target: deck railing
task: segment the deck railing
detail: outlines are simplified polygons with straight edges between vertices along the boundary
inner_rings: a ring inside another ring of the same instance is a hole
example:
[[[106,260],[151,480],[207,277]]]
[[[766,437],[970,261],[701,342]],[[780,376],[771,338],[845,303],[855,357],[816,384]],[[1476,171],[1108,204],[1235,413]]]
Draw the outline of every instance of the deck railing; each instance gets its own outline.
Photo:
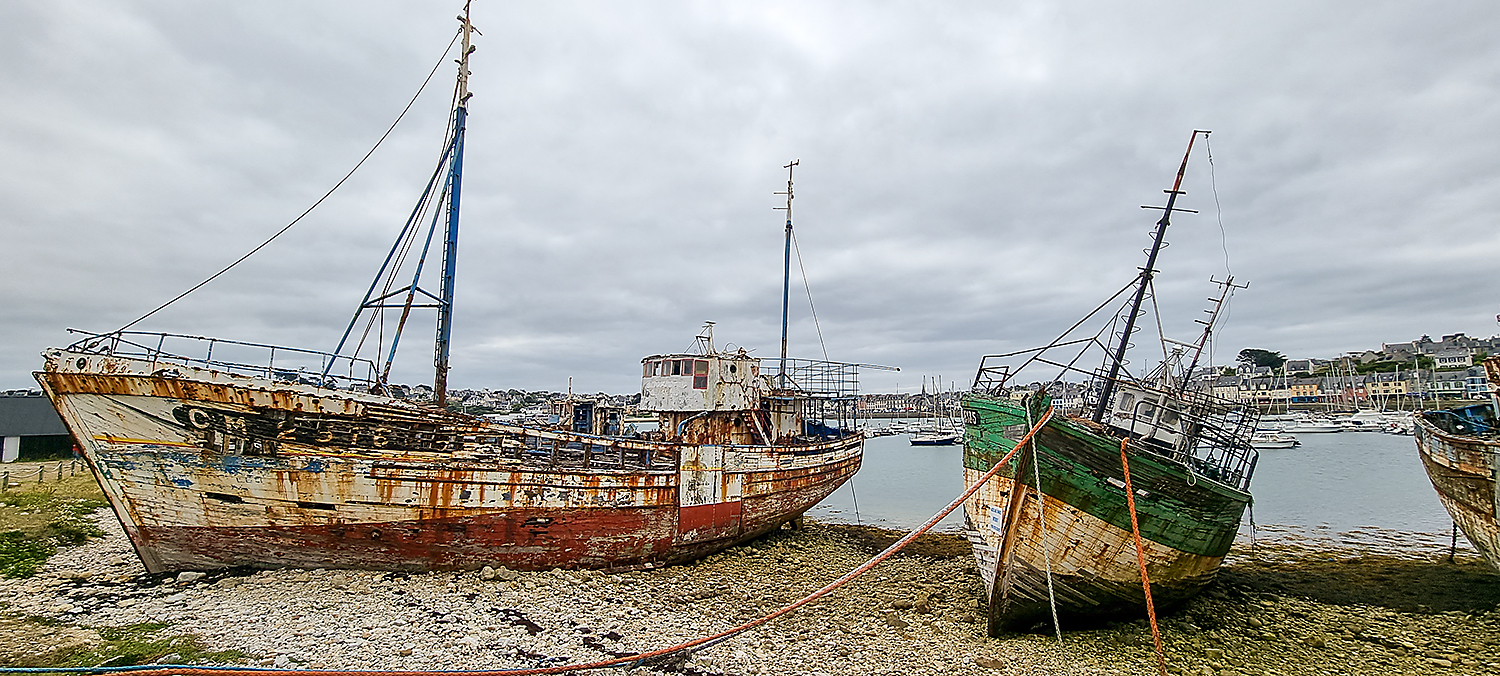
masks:
[[[119,331],[101,334],[70,328],[68,333],[84,335],[70,346],[68,350],[145,360],[166,365],[178,365],[327,388],[366,391],[374,384],[378,371],[373,361],[320,351],[258,343],[162,332]]]

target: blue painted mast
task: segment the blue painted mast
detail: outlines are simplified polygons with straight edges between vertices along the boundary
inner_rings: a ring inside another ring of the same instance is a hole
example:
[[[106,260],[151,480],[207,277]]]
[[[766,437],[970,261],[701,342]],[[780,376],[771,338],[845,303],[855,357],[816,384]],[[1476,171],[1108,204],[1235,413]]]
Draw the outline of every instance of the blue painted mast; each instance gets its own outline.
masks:
[[[470,34],[476,32],[469,19],[468,4],[459,18],[462,24],[462,43],[453,116],[453,131],[435,170],[421,196],[350,322],[334,353],[341,355],[366,309],[375,313],[365,330],[365,337],[376,322],[383,322],[382,310],[399,308],[401,312],[383,366],[375,374],[371,392],[386,394],[387,379],[407,320],[412,308],[435,308],[438,314],[435,347],[434,405],[446,406],[446,386],[451,338],[453,298],[459,223],[463,152],[469,94],[467,86],[469,55],[474,51]],[[447,206],[440,293],[435,295],[419,286],[429,249],[443,215],[444,202]],[[430,207],[434,212],[410,283],[398,289],[391,289],[416,235],[415,230]],[[322,373],[326,383],[332,364],[331,360]],[[385,284],[383,293],[376,295],[383,280]],[[440,189],[436,190],[439,178],[443,178]],[[357,345],[363,346],[365,338],[361,337]],[[404,303],[396,300],[404,295]]]
[[[462,48],[459,63],[457,102],[452,143],[453,151],[449,179],[448,225],[444,248],[444,262],[439,303],[435,350],[434,404],[440,408],[446,407],[446,387],[451,339],[452,308],[459,224],[463,150],[467,105],[470,94],[467,89],[468,59],[473,49],[469,41],[473,29],[469,19],[469,7],[467,3],[462,18],[463,26]]]
[[[792,179],[794,167],[799,165],[800,160],[795,160],[783,167],[788,169],[788,186],[786,191],[773,194],[786,194],[786,206],[773,208],[786,211],[783,294],[780,351],[780,361],[778,378],[783,381],[778,386],[784,384],[786,363],[788,348],[788,316],[789,294],[790,262],[792,243],[793,226],[792,213],[792,201],[794,197]]]

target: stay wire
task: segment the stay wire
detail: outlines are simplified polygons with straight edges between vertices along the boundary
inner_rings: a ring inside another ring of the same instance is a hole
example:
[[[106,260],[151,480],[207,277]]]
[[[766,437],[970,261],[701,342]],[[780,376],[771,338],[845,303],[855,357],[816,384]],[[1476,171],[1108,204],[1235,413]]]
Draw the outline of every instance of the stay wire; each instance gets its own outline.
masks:
[[[1215,201],[1218,225],[1221,232],[1221,247],[1225,256],[1226,273],[1232,276],[1227,245],[1227,233],[1224,226],[1222,216],[1222,206],[1217,192],[1215,170],[1209,135],[1205,135],[1204,140],[1208,163],[1210,167],[1211,187]]]
[[[367,161],[389,136],[413,106],[444,61],[461,34],[461,29],[453,38],[418,90],[396,118],[367,153],[331,188],[321,197],[294,219],[256,247],[209,277],[157,307],[113,332],[118,333],[127,330],[215,280],[270,244],[294,226],[321,204],[346,182]]]
[[[855,490],[855,485],[854,478],[851,476],[849,483],[853,505],[855,512],[857,525],[862,526],[862,520],[861,518],[857,500],[857,494]]]
[[[810,286],[800,254],[800,249],[797,245],[795,233],[792,233],[791,238],[803,280],[809,302],[810,310],[823,353],[826,361],[830,360],[828,355],[810,291]]]
[[[1040,475],[1039,456],[1034,438],[1030,444],[1030,448],[1034,473],[1038,514],[1038,521],[1041,525],[1043,543],[1051,539],[1045,516],[1044,497]],[[1042,550],[1045,562],[1049,604],[1057,640],[1060,646],[1063,642],[1056,602],[1052,568],[1049,548],[1043,545]],[[1026,405],[1026,417],[1028,426],[1032,426],[1032,410],[1029,400]],[[1024,478],[1018,475],[1016,484],[1020,485]]]

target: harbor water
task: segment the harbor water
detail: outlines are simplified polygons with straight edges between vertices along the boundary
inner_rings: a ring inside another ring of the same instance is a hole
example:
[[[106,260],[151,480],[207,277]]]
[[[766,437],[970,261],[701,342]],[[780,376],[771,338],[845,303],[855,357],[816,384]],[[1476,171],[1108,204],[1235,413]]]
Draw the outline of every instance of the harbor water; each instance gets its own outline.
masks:
[[[1353,546],[1420,554],[1448,550],[1452,525],[1419,461],[1413,437],[1371,432],[1343,432],[1327,434],[1299,434],[1300,447],[1262,450],[1252,482],[1253,505],[1242,521],[1241,542],[1275,540],[1314,545]],[[908,530],[921,524],[962,492],[962,446],[911,447],[905,434],[868,439],[862,468],[852,480],[807,513],[818,520]],[[964,528],[961,508],[940,523],[938,530],[956,531]],[[1469,547],[1460,535],[1458,545],[1461,552]]]

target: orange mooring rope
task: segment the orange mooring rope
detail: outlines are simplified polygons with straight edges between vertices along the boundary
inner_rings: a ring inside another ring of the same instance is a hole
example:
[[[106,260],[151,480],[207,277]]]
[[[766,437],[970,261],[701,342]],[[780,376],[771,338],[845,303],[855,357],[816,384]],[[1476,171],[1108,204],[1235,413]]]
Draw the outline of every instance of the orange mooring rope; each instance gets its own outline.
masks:
[[[962,504],[1000,470],[1052,417],[1053,409],[1049,407],[1041,418],[1007,454],[962,494],[923,524],[863,564],[809,595],[770,614],[725,631],[669,647],[628,656],[590,663],[526,669],[460,670],[426,671],[422,670],[394,671],[358,670],[354,671],[261,669],[244,667],[196,667],[183,665],[137,668],[124,667],[84,668],[8,669],[0,668],[0,674],[41,672],[56,673],[127,673],[131,676],[253,676],[454,676],[458,675],[533,676],[624,666],[690,649],[706,647],[785,615],[829,593],[887,559],[933,527]]]
[[[1128,443],[1128,438],[1121,440],[1121,456],[1124,475],[1125,488],[1144,593],[1150,626],[1152,633],[1160,676],[1167,676],[1162,640],[1156,619],[1144,554],[1144,550],[1136,512],[1126,450]]]

